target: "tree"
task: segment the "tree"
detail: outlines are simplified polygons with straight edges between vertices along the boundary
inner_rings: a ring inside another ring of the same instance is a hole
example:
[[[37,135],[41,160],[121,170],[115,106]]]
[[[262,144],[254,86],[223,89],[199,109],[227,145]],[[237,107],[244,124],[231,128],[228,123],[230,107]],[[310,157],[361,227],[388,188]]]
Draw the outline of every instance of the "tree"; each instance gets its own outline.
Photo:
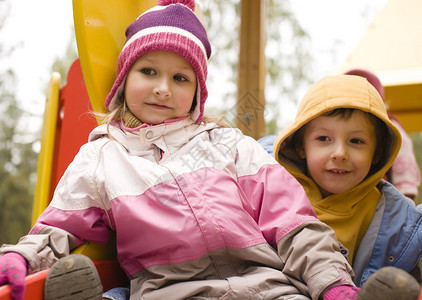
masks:
[[[52,71],[57,72],[60,74],[61,78],[61,84],[62,86],[66,83],[67,79],[67,74],[71,65],[75,60],[78,56],[74,41],[75,41],[75,31],[73,25],[70,29],[71,33],[65,54],[61,57],[57,57],[54,61],[52,65]]]
[[[18,238],[27,233],[30,227],[30,220],[32,203],[35,180],[35,174],[37,153],[34,150],[34,144],[36,140],[31,136],[26,135],[24,130],[21,127],[20,120],[26,115],[19,106],[15,96],[15,74],[9,69],[0,71],[0,110],[2,114],[0,118],[0,233],[0,244],[7,243],[16,243]],[[8,2],[0,1],[0,7],[1,17],[0,30],[2,27],[9,8]],[[8,55],[8,50],[0,46],[0,60],[6,59]]]
[[[298,91],[304,86],[308,86],[311,81],[308,71],[311,63],[311,56],[308,50],[309,37],[299,24],[291,10],[289,1],[266,0],[268,4],[267,9],[267,25],[266,64],[267,68],[266,89],[266,111],[265,116],[267,127],[267,134],[279,132],[281,127],[284,125],[278,114],[285,104],[291,103],[295,105],[299,99]],[[201,1],[201,8],[203,12],[209,39],[213,47],[213,54],[209,62],[209,89],[216,93],[218,99],[212,99],[208,104],[208,111],[212,114],[225,114],[228,107],[233,107],[236,102],[237,68],[239,48],[240,6],[240,0]],[[211,94],[210,99],[215,95]]]

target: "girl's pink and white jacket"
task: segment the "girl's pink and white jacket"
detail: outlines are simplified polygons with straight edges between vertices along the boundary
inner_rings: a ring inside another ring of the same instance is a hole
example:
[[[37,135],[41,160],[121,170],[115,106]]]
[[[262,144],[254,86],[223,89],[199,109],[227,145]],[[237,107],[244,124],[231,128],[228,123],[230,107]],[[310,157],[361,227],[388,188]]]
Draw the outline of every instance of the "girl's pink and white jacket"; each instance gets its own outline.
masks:
[[[326,225],[318,220],[301,185],[254,140],[236,129],[222,128],[213,123],[196,124],[190,118],[153,126],[142,126],[136,130],[130,131],[111,126],[110,132],[114,139],[108,138],[106,125],[97,127],[90,135],[89,142],[82,147],[57,186],[52,202],[39,218],[29,234],[21,239],[17,245],[4,245],[0,252],[17,251],[28,260],[30,273],[50,267],[55,261],[86,241],[105,244],[112,230],[116,232],[118,260],[131,280],[131,299],[282,299],[284,295],[297,295],[289,299],[321,299],[327,288],[341,284],[352,284],[353,271],[339,251],[339,244],[333,231]]]

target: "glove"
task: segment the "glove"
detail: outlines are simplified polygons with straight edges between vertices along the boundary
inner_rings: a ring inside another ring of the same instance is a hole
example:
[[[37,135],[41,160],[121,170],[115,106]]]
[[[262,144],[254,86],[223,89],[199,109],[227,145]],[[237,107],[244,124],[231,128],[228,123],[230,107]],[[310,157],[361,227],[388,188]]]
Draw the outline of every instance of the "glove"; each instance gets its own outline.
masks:
[[[25,288],[25,277],[27,274],[27,263],[25,258],[21,255],[17,253],[13,252],[8,252],[0,256],[0,286],[9,283],[12,291],[10,296],[12,300],[22,300],[24,296]]]
[[[358,291],[361,289],[359,288],[348,285],[341,285],[330,288],[327,292],[324,297],[324,300],[353,300],[357,299]]]

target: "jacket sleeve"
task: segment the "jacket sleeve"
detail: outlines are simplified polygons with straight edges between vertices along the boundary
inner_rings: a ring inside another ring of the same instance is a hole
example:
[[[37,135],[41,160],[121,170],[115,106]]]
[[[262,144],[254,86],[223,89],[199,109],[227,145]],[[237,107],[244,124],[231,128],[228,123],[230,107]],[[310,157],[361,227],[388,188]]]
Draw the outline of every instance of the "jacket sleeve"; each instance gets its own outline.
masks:
[[[29,264],[29,274],[48,268],[60,258],[69,254],[71,250],[87,241],[98,243],[106,243],[109,236],[111,224],[109,213],[101,193],[96,190],[96,180],[95,175],[99,165],[100,153],[99,142],[95,142],[84,145],[66,171],[57,186],[51,203],[39,217],[34,226],[30,231],[28,235],[21,238],[17,245],[3,245],[0,249],[0,253],[13,251],[22,254],[27,260]]]
[[[30,234],[25,236],[20,239],[17,245],[3,245],[0,249],[0,253],[11,252],[16,252],[24,256],[28,263],[28,274],[30,274],[49,268],[60,258],[70,254],[70,250],[81,244],[75,236],[61,229],[54,227],[47,226],[38,234]]]
[[[329,226],[318,220],[302,186],[257,143],[246,137],[240,141],[237,148],[238,160],[242,166],[248,165],[248,169],[237,168],[242,172],[238,176],[238,180],[245,194],[249,196],[252,213],[266,239],[277,251],[279,256],[284,264],[283,272],[298,289],[311,295],[313,299],[318,299],[330,287],[341,284],[347,284],[354,285],[352,278],[354,274],[352,269],[340,251],[339,244],[334,232]]]

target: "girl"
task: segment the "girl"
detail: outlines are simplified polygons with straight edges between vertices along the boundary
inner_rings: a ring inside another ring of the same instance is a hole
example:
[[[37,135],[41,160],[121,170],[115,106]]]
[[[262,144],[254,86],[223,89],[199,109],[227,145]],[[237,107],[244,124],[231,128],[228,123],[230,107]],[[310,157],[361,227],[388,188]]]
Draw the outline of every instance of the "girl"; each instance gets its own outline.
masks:
[[[3,245],[0,263],[8,263],[0,279],[0,283],[11,282],[16,299],[21,299],[23,291],[18,287],[25,274],[51,267],[60,257],[66,259],[72,249],[87,241],[105,244],[111,230],[116,231],[118,259],[131,281],[131,299],[311,299],[355,299],[357,292],[352,280],[353,271],[341,253],[334,232],[317,218],[301,185],[254,141],[236,129],[227,128],[204,119],[204,106],[207,96],[207,61],[212,51],[204,28],[194,13],[194,1],[176,1],[166,0],[143,14],[126,29],[127,40],[117,62],[117,77],[105,103],[110,112],[104,119],[104,124],[94,129],[57,186],[53,200],[27,236],[23,237],[17,245]],[[56,291],[64,299],[78,287],[81,295],[93,290],[93,286],[83,287],[81,278],[74,278],[71,286]],[[62,286],[81,261],[77,259],[64,264],[56,278]],[[101,299],[101,293],[89,299]],[[48,295],[50,285],[45,284]]]

